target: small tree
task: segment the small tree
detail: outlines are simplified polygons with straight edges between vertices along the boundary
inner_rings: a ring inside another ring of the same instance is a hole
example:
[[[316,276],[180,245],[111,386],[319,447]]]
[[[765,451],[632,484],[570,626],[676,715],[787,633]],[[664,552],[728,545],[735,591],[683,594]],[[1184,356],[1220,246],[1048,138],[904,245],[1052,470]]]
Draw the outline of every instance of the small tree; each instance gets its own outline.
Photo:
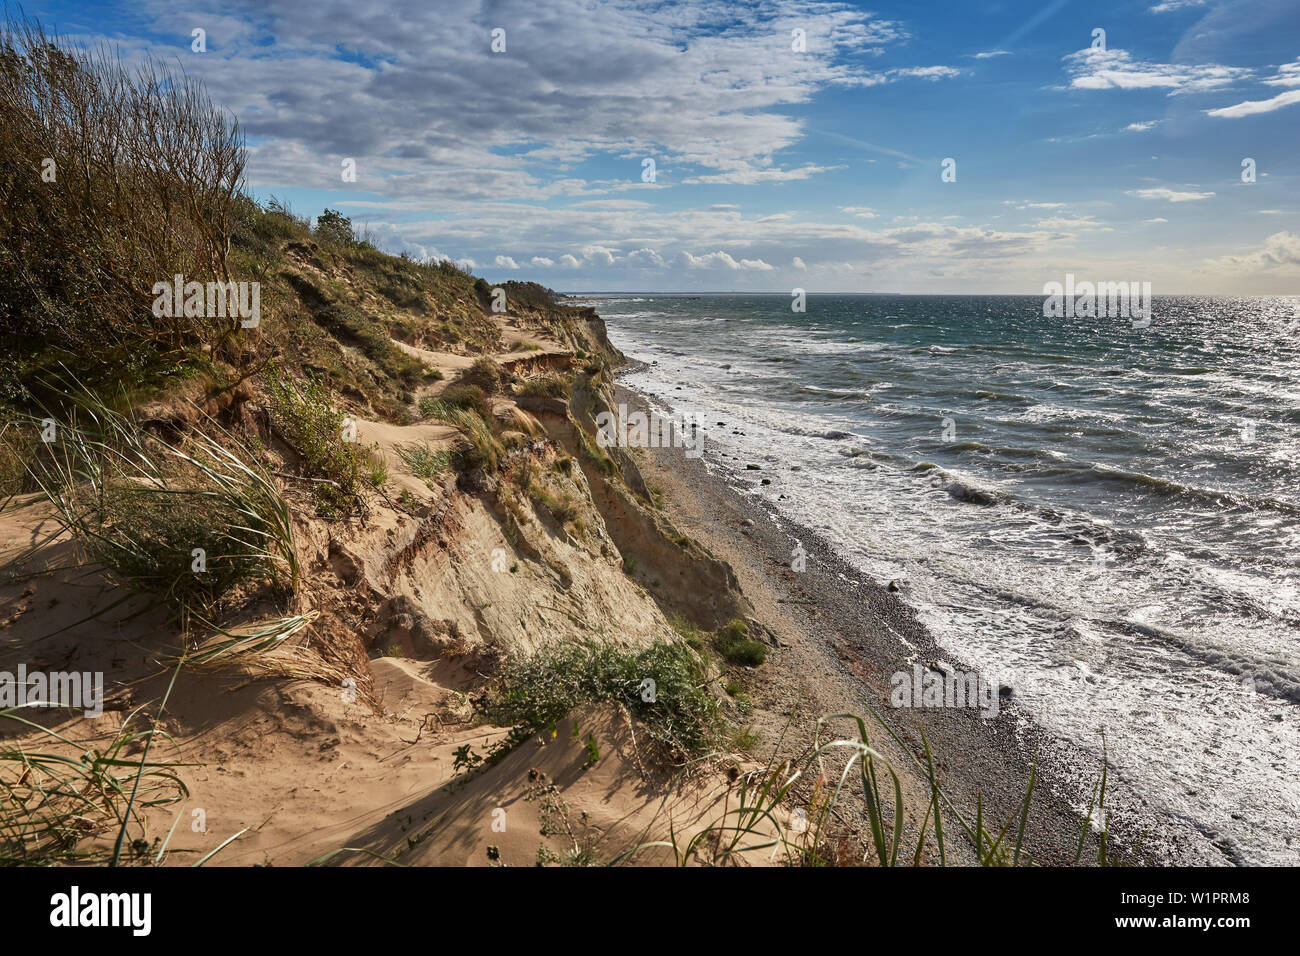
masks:
[[[353,227],[350,218],[344,216],[337,210],[326,208],[317,219],[315,229],[315,235],[324,241],[342,244],[351,244],[354,240]]]

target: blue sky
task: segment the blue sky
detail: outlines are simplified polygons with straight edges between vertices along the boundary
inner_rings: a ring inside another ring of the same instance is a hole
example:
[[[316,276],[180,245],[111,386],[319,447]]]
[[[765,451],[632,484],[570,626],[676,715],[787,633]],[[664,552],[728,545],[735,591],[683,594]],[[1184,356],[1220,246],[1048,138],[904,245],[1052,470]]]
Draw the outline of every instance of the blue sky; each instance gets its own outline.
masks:
[[[258,198],[276,195],[306,216],[333,206],[369,228],[384,249],[464,262],[493,280],[530,279],[563,291],[620,290],[1034,292],[1067,273],[1102,281],[1151,281],[1155,293],[1300,293],[1300,5],[1293,0],[1081,2],[830,3],[776,0],[755,3],[399,0],[233,0],[209,6],[161,0],[113,2],[28,3],[26,11],[78,41],[110,41],[129,59],[152,53],[178,62],[239,118],[250,144],[249,186]],[[356,182],[342,181],[345,159],[356,161]],[[205,30],[206,51],[194,52],[193,30]],[[642,181],[645,158],[655,160],[654,182]],[[1254,183],[1242,181],[1245,159],[1254,160]],[[941,178],[943,160],[954,160],[955,180]],[[504,30],[504,52],[491,49],[497,29]]]

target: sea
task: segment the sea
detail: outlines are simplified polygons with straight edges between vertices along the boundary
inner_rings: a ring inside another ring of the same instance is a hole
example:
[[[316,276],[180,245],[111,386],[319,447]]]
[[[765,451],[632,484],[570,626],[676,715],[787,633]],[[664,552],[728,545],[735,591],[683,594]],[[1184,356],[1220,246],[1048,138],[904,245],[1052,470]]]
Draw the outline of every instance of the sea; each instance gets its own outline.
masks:
[[[1166,825],[1180,831],[1193,860],[1209,864],[1300,864],[1300,297],[1154,297],[1149,322],[1121,317],[1045,316],[1042,296],[807,295],[802,313],[792,296],[720,294],[580,296],[603,316],[614,344],[642,364],[619,380],[655,401],[661,413],[699,424],[709,467],[748,476],[737,484],[824,539],[847,560],[880,582],[895,581],[942,647],[986,676],[1014,689],[1014,700],[1044,732],[1100,759],[1103,745],[1113,776]],[[760,485],[740,464],[758,464],[771,485]]]

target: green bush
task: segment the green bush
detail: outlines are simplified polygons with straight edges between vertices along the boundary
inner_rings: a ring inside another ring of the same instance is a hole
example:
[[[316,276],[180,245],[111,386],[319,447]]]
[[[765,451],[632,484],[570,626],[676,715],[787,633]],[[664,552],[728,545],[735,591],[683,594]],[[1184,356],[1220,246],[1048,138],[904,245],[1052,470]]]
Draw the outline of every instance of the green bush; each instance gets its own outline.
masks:
[[[349,245],[355,241],[353,225],[349,217],[345,217],[337,210],[326,208],[317,219],[314,233],[319,240],[342,245]]]
[[[487,720],[499,725],[519,725],[532,732],[550,732],[576,708],[591,703],[619,703],[646,724],[649,739],[665,753],[692,756],[702,755],[718,744],[723,724],[717,703],[707,689],[708,678],[701,660],[691,649],[675,643],[658,642],[637,654],[591,640],[576,644],[568,643],[508,662],[500,676],[477,706]],[[655,681],[654,702],[641,699],[644,680]]]
[[[0,332],[6,358],[0,364],[0,399],[24,405],[51,399],[42,382],[62,370],[102,392],[157,386],[183,370],[222,357],[237,361],[252,333],[233,316],[155,315],[153,285],[177,274],[198,283],[252,280],[228,257],[227,238],[236,231],[246,155],[242,134],[232,117],[209,102],[197,81],[153,58],[127,67],[109,51],[68,44],[10,7],[0,25],[0,301]]]
[[[767,651],[766,645],[748,638],[748,626],[743,620],[734,619],[717,632],[714,639],[714,645],[726,660],[730,663],[753,667],[759,666],[765,662]]]
[[[316,483],[314,487],[321,514],[327,516],[339,512],[349,513],[358,503],[363,479],[368,469],[367,454],[357,443],[344,441],[344,412],[331,405],[329,389],[322,383],[308,378],[294,385],[272,364],[263,375],[267,388],[267,409],[274,427],[280,436],[300,457],[309,475],[326,479],[328,483]]]
[[[504,380],[504,372],[500,364],[488,356],[482,356],[474,361],[470,368],[461,375],[459,382],[466,386],[477,387],[486,393],[491,394],[499,390]]]

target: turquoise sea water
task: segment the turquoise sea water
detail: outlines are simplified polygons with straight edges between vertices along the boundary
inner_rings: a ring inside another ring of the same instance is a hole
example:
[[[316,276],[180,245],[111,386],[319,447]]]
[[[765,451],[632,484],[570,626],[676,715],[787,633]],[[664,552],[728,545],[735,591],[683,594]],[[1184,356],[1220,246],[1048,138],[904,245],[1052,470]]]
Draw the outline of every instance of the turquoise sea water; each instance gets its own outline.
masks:
[[[904,579],[905,595],[947,649],[1015,689],[1016,699],[1050,732],[1099,754],[1103,730],[1117,774],[1211,862],[1300,863],[1300,481],[1300,299],[1156,297],[1149,328],[1118,318],[1043,318],[1041,296],[808,296],[806,313],[792,313],[788,296],[644,296],[592,297],[618,347],[649,366],[623,380],[706,428],[705,460],[758,462],[774,482],[753,491],[828,538],[847,558],[876,577]]]

